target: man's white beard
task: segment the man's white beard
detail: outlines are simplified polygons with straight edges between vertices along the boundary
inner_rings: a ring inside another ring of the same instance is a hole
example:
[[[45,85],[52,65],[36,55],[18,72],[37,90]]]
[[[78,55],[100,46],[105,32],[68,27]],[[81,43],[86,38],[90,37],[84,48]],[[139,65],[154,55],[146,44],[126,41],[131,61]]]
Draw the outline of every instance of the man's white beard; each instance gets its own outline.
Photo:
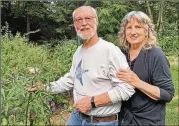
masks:
[[[75,28],[78,36],[82,38],[84,40],[88,40],[96,33],[97,27],[95,24],[94,28],[95,30],[87,35],[80,33],[80,30],[77,30],[75,26]]]

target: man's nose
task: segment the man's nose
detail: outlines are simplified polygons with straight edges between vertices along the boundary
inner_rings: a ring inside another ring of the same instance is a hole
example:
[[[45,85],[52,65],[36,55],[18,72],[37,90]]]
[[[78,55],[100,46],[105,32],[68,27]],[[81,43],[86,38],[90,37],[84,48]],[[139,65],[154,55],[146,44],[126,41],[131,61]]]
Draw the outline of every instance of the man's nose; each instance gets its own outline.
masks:
[[[82,25],[86,25],[87,23],[85,18],[83,19],[82,20]]]

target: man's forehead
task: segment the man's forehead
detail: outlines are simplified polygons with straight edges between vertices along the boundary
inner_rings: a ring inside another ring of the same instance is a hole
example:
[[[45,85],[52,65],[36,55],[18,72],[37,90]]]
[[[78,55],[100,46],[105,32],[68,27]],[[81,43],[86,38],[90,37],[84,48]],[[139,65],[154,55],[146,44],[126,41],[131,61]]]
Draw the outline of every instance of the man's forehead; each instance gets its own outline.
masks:
[[[78,18],[76,17],[87,16],[94,16],[94,12],[93,12],[92,8],[88,7],[81,7],[79,8],[75,11],[74,16],[74,17]]]

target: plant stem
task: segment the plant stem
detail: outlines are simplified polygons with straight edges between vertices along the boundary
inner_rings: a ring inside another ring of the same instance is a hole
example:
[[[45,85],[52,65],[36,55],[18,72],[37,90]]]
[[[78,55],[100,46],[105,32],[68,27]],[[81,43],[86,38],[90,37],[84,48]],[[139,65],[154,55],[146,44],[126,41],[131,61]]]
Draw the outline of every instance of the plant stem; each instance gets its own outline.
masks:
[[[25,122],[26,126],[27,126],[28,114],[29,105],[32,95],[32,93],[30,93],[28,98],[26,111],[26,124]],[[30,86],[33,86],[33,82],[32,80],[32,85]]]
[[[33,93],[30,93],[28,99],[28,101],[26,111],[26,126],[27,126],[28,114],[28,110],[30,101],[32,94]]]

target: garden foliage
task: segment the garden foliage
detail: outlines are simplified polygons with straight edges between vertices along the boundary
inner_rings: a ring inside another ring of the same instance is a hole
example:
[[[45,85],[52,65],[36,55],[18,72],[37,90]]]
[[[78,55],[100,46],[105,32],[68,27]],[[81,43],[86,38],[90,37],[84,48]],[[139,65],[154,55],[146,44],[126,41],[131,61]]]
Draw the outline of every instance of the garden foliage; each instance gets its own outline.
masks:
[[[56,80],[67,72],[71,66],[71,62],[73,54],[77,47],[74,43],[77,41],[60,42],[61,44],[54,47],[54,51],[50,51],[43,47],[28,43],[27,39],[18,33],[13,37],[7,30],[6,34],[2,36],[1,40],[2,44],[2,78],[1,83],[2,81],[1,96],[2,101],[1,112],[1,119],[2,125],[28,125],[32,124],[37,125],[44,125],[50,123],[49,119],[53,114],[48,103],[56,97],[58,102],[67,103],[68,105],[68,99],[67,101],[69,95],[59,95],[58,97],[50,93],[37,91],[33,93],[29,93],[26,88],[36,84],[37,81],[41,81],[43,83],[48,83],[52,81]],[[35,72],[32,71],[35,70]]]

